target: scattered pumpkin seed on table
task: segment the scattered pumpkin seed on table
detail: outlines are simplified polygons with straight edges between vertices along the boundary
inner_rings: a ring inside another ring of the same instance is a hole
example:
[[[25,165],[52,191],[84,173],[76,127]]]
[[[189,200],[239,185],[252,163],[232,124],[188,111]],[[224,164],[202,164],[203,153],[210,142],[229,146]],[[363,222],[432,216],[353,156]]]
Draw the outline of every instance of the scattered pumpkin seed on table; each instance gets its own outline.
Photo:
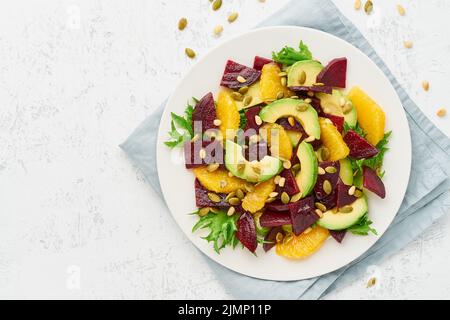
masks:
[[[366,13],[366,14],[370,15],[372,13],[373,9],[373,2],[369,0],[365,2],[364,9]]]
[[[219,10],[221,8],[222,4],[222,0],[214,0],[214,2],[212,4],[212,9],[215,11]]]
[[[429,88],[430,86],[428,81],[424,80],[423,82],[422,80],[422,86],[425,91],[429,91]]]
[[[185,51],[186,55],[190,58],[192,59],[195,58],[196,54],[194,50],[190,48],[186,48]]]
[[[221,34],[223,31],[223,26],[221,25],[217,25],[214,29],[214,34],[217,36],[221,35]]]
[[[397,10],[400,15],[403,16],[405,15],[405,10],[403,6],[399,4],[397,6]]]
[[[409,41],[404,41],[403,44],[405,48],[409,49],[413,47],[413,45],[412,41],[407,40]]]
[[[442,108],[437,111],[437,115],[438,117],[442,117],[446,116],[447,112],[445,108]]]
[[[229,23],[233,23],[238,18],[239,14],[236,12],[231,13],[228,17],[228,21]]]
[[[354,4],[354,8],[355,10],[359,10],[361,7],[361,0],[355,0]]]
[[[181,18],[178,23],[178,29],[181,31],[185,29],[188,23],[187,19],[185,18]]]

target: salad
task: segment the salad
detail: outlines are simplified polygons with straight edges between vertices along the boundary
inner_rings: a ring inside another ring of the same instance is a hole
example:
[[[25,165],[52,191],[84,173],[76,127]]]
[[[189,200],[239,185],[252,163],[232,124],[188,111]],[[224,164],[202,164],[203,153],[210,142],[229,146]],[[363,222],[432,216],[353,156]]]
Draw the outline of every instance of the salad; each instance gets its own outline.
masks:
[[[307,45],[301,42],[298,48],[285,47],[272,54],[272,59],[256,56],[252,68],[231,60],[227,61],[217,96],[209,92],[199,100],[194,98],[187,106],[184,115],[171,114],[170,139],[164,143],[170,148],[184,147],[185,165],[193,173],[197,211],[193,214],[198,217],[191,231],[207,230],[205,240],[212,243],[217,254],[225,247],[235,248],[239,243],[254,254],[260,245],[266,253],[274,247],[278,255],[293,259],[305,258],[317,251],[330,236],[341,243],[347,233],[359,235],[377,234],[368,215],[369,209],[366,193],[371,192],[384,199],[386,194],[382,179],[384,174],[382,167],[390,133],[385,131],[385,114],[380,106],[359,87],[346,88],[347,58],[342,57],[331,60],[326,64],[314,59]]]

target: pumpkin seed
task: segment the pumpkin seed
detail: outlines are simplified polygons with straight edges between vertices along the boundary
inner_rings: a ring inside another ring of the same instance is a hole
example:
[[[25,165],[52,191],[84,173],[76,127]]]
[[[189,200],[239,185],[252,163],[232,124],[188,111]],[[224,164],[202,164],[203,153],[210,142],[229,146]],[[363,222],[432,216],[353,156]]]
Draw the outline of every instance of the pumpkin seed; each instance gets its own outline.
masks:
[[[287,73],[283,71],[283,72],[278,73],[278,76],[281,77],[286,77],[287,75]]]
[[[216,195],[218,194],[212,193],[208,193],[207,195],[210,200],[216,203],[222,202],[221,201],[221,200],[220,196]]]
[[[282,233],[280,232],[279,231],[276,235],[276,242],[279,243],[283,240],[284,237]]]
[[[242,200],[245,196],[244,192],[242,191],[244,190],[238,189],[236,191],[236,197]]]
[[[399,14],[399,15],[404,16],[406,12],[403,6],[399,4],[397,6],[397,10]]]
[[[208,207],[203,208],[199,209],[198,214],[198,215],[202,217],[207,215],[210,211],[210,208]]]
[[[307,98],[303,100],[305,101],[304,102],[308,104],[309,104],[313,101],[309,98]]]
[[[298,81],[299,79],[299,84],[302,85],[305,83],[306,79],[306,74],[304,70],[303,69],[300,73],[299,77]]]
[[[344,114],[348,114],[351,110],[352,112],[353,106],[353,104],[349,101],[345,103],[342,109]]]
[[[281,91],[277,93],[276,99],[278,100],[284,98],[284,92]]]
[[[271,203],[275,201],[277,199],[275,198],[269,198],[264,202],[267,203]]]
[[[286,77],[282,77],[281,80],[281,84],[284,88],[287,84],[287,80]]]
[[[245,163],[238,163],[237,168],[238,172],[240,172],[244,171],[246,166]]]
[[[281,179],[280,177],[279,185],[280,187],[284,187],[286,182],[286,178],[282,177]]]
[[[283,162],[283,167],[286,169],[290,169],[291,167],[291,162],[288,160],[287,160]]]
[[[274,182],[277,186],[278,185],[281,178],[281,176],[277,175],[276,177],[275,175]]]
[[[316,202],[315,205],[315,207],[323,212],[325,212],[327,210],[326,206],[319,202]]]
[[[357,189],[356,191],[355,189],[354,196],[358,198],[359,198],[363,196],[363,192]]]
[[[318,82],[316,83],[314,83],[313,86],[324,86],[324,83]]]
[[[367,287],[368,288],[372,287],[376,284],[377,280],[375,277],[372,277],[372,278],[368,280]]]
[[[407,40],[409,41],[404,41],[403,44],[405,48],[409,49],[413,47],[413,45],[412,41]]]
[[[288,122],[293,128],[295,125],[295,121],[294,117],[290,116],[288,118]]]
[[[352,196],[353,195],[355,194],[356,188],[357,187],[353,186],[351,187],[350,187],[348,191],[348,195]]]
[[[345,105],[346,101],[347,100],[343,97],[341,97],[339,101],[340,108],[341,107],[343,107]]]
[[[293,240],[294,236],[291,234],[289,234],[285,236],[283,240],[284,243],[287,244]]]
[[[223,122],[219,119],[215,119],[213,122],[214,125],[216,126],[220,126],[222,123]]]
[[[229,199],[235,197],[236,195],[236,191],[235,193],[234,191],[230,193],[226,196],[225,201],[229,202],[228,201]]]
[[[223,32],[223,26],[221,25],[217,25],[214,29],[214,31],[213,29],[215,35],[218,36]]]
[[[309,233],[313,230],[311,229],[313,228],[309,227],[302,233],[307,234]]]
[[[299,162],[298,164],[293,165],[291,169],[296,173],[297,173],[301,170],[301,166]]]
[[[201,159],[205,159],[206,157],[206,150],[202,148],[201,150],[200,148],[199,155],[199,156]]]
[[[423,89],[426,91],[428,91],[430,86],[428,81],[423,81],[422,84]]]
[[[231,95],[232,98],[237,101],[242,101],[244,97],[243,96],[241,93],[237,92],[232,92]]]
[[[326,161],[327,160],[328,160],[330,156],[330,152],[328,148],[326,147],[322,147],[321,152],[321,156],[322,160]]]
[[[255,118],[255,122],[259,127],[263,122],[259,115],[256,115]]]
[[[446,109],[444,108],[442,108],[438,110],[436,114],[437,114],[438,117],[444,117],[447,113]]]
[[[301,103],[297,105],[296,108],[297,111],[302,112],[306,111],[308,109],[309,105],[305,103]]]
[[[185,50],[185,54],[190,58],[192,59],[195,58],[196,54],[194,50],[190,48],[186,48]]]
[[[185,29],[187,25],[188,22],[186,18],[181,18],[178,23],[178,29],[181,31]]]
[[[191,142],[196,142],[200,137],[200,135],[199,134],[195,134],[193,138],[192,137]]]
[[[314,97],[314,92],[312,91],[308,91],[307,94],[309,97]]]
[[[325,168],[325,171],[328,173],[333,174],[337,172],[337,169],[336,168],[332,166],[329,166]]]
[[[236,76],[238,77],[236,78],[239,83],[245,83],[247,81],[243,76],[239,75],[240,76]]]
[[[251,96],[246,96],[243,101],[244,106],[247,106],[251,104],[253,97]]]
[[[233,177],[235,176],[230,172],[228,172],[228,176],[232,178]]]
[[[294,96],[289,97],[292,99],[299,99],[299,96],[294,95]]]
[[[303,141],[310,143],[308,142],[312,142],[316,140],[315,137],[311,136],[310,136],[308,137]]]
[[[233,23],[238,18],[239,14],[236,12],[231,13],[228,17],[228,21],[229,23]]]
[[[322,167],[318,167],[318,173],[319,175],[323,175],[327,173],[325,171]]]
[[[270,198],[274,198],[278,196],[278,192],[273,192],[269,194],[269,196]]]
[[[365,2],[364,9],[366,13],[366,14],[370,15],[372,13],[373,9],[373,2],[369,0]]]
[[[207,166],[207,170],[208,172],[212,172],[216,171],[219,167],[219,164],[217,163],[212,163]]]
[[[230,207],[227,212],[227,216],[231,216],[235,214],[234,213],[236,212],[236,209],[233,207]]]
[[[361,0],[355,0],[354,7],[355,10],[359,10],[361,7]]]
[[[248,86],[243,86],[245,87],[241,87],[238,91],[240,91],[238,92],[244,95],[245,94],[248,92],[249,88]]]
[[[253,192],[255,190],[254,186],[250,184],[246,184],[245,187],[246,190],[249,194],[249,192]]]
[[[281,195],[281,200],[283,204],[288,204],[290,202],[290,198],[288,194],[285,192],[284,191]]]
[[[327,195],[331,194],[332,190],[332,186],[329,180],[325,180],[323,183],[323,189]]]
[[[234,198],[230,198],[228,201],[228,203],[234,206],[236,206],[240,204],[241,200],[239,198],[235,197]]]
[[[215,0],[212,5],[212,9],[215,11],[219,10],[221,8],[222,4],[222,0]]]
[[[292,196],[291,200],[289,201],[292,203],[299,201],[302,197],[302,193],[300,192]]]
[[[321,210],[317,209],[316,208],[315,212],[321,219],[323,216],[323,212]]]
[[[344,206],[338,209],[339,212],[344,213],[349,213],[353,211],[353,207],[349,205],[345,205],[347,206]]]
[[[209,208],[211,212],[215,213],[216,214],[220,213],[221,211],[221,210],[217,208],[212,207],[210,208]]]

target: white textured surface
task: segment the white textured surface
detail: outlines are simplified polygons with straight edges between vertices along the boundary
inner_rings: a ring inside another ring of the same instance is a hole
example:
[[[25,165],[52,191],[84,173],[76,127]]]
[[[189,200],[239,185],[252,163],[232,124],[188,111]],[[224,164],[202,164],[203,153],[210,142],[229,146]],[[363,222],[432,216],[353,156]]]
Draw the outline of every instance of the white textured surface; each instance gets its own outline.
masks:
[[[143,118],[169,94],[174,82],[193,64],[182,54],[185,46],[193,47],[200,55],[224,38],[247,29],[282,6],[287,0],[267,0],[264,5],[255,0],[226,0],[220,12],[212,12],[206,0],[191,1],[145,0],[123,1],[116,0],[28,1],[2,2],[0,15],[0,298],[230,298],[217,281],[200,255],[184,237],[141,176],[117,147]],[[444,131],[450,134],[450,118],[437,119],[434,113],[442,105],[449,109],[447,91],[450,67],[447,57],[450,50],[450,39],[445,32],[449,29],[450,2],[444,0],[422,1],[402,1],[408,13],[404,18],[397,16],[393,1],[377,0],[372,18],[352,9],[353,1],[345,0],[337,4],[358,25],[415,100]],[[368,272],[368,276],[333,294],[328,298],[450,298],[450,282],[446,273],[450,260],[450,217],[447,216],[401,252]],[[176,26],[179,16],[187,16],[191,25],[184,33],[176,32]],[[217,23],[225,24],[223,38],[217,39],[210,34]],[[239,11],[240,19],[229,27],[225,17],[233,10]],[[378,285],[370,289],[364,287],[370,273],[377,273]],[[425,94],[419,85],[424,78],[431,82],[431,91]],[[405,50],[401,44],[404,39],[412,39],[415,49]]]

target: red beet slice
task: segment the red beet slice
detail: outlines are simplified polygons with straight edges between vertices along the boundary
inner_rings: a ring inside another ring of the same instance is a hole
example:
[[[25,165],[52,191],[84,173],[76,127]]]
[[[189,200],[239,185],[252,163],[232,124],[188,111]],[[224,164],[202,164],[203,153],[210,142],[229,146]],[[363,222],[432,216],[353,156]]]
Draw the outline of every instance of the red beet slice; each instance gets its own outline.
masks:
[[[224,167],[224,151],[222,146],[220,142],[216,141],[204,141],[198,140],[195,142],[186,142],[184,145],[184,149],[185,165],[187,169],[190,169],[214,163],[217,163]],[[206,152],[206,156],[203,160],[199,154],[202,147]]]
[[[266,204],[266,206],[265,206],[267,210],[278,212],[287,212],[289,211],[289,207],[288,204],[284,204],[279,200],[274,201],[274,202]]]
[[[363,168],[363,177],[364,181],[363,186],[367,189],[378,195],[380,198],[384,199],[386,195],[386,192],[385,187],[383,182],[374,170],[365,166]]]
[[[345,118],[343,117],[327,114],[324,116],[331,120],[338,130],[338,131],[342,133],[343,131]]]
[[[284,234],[284,232],[282,228],[280,227],[274,227],[268,232],[264,239],[264,241],[263,248],[266,253],[276,245],[276,237],[278,233]]]
[[[371,158],[379,153],[378,149],[373,146],[369,142],[352,130],[349,130],[345,136],[344,141],[350,149],[350,154],[349,152],[350,157],[356,159]]]
[[[258,80],[261,74],[261,72],[230,60],[228,60],[225,68],[223,76],[221,82],[221,86],[227,87],[231,89],[237,89],[245,86],[249,86]],[[241,83],[236,79],[240,76],[246,80]]]
[[[283,213],[267,211],[267,210],[261,215],[260,219],[260,223],[262,227],[275,227],[285,225],[290,225],[291,223],[291,218],[289,213]]]
[[[340,182],[337,186],[337,202],[336,204],[338,208],[345,206],[345,205],[349,205],[356,201],[358,198],[353,195],[349,195],[348,192],[351,187]]]
[[[252,216],[248,213],[243,213],[240,217],[237,223],[237,229],[236,236],[241,243],[251,252],[255,252],[257,247],[257,239],[256,228],[254,220]]]
[[[260,106],[256,106],[256,107],[249,108],[245,113],[246,118],[247,120],[245,130],[254,129],[256,134],[257,133],[258,133],[261,126],[256,123],[255,116],[260,114],[261,108]]]
[[[335,189],[330,195],[318,201],[319,202],[325,206],[327,210],[329,210],[335,207],[336,207],[337,201],[337,193]]]
[[[295,92],[309,92],[307,91],[315,92],[331,94],[332,92],[332,87],[330,86],[324,85],[316,86],[312,85],[314,86],[290,86],[289,89]]]
[[[317,82],[323,83],[326,86],[344,88],[346,87],[347,60],[345,57],[344,57],[342,58],[338,58],[331,60],[325,68],[318,74],[317,78]]]
[[[292,224],[292,230],[295,235],[299,235],[319,219],[319,216],[315,212],[314,198],[311,196],[300,200],[294,203],[289,204],[290,213]]]
[[[292,196],[300,192],[300,190],[298,186],[295,178],[291,170],[289,169],[284,169],[280,174],[281,177],[285,178],[285,182],[284,187],[280,187],[278,184],[276,191],[281,195],[282,192],[286,192],[289,196]]]
[[[343,240],[345,236],[347,231],[345,230],[336,231],[334,230],[329,230],[330,234],[338,243],[342,243]]]
[[[204,188],[196,178],[195,183],[195,189],[196,205],[198,208],[207,207],[227,208],[229,206],[228,202],[225,201],[227,194],[218,194],[218,195],[221,199],[222,200],[218,203],[211,201],[208,196],[209,191]]]
[[[255,160],[259,161],[269,154],[269,147],[266,141],[262,140],[255,144],[248,144],[247,142],[248,147],[244,150],[244,154],[245,158],[249,161],[253,161]]]
[[[253,69],[260,71],[261,71],[264,65],[266,64],[273,63],[273,60],[266,58],[258,56],[255,56],[254,60]]]
[[[333,173],[324,172],[326,174],[318,175],[316,184],[314,188],[315,193],[317,200],[321,200],[330,196],[332,194],[328,194],[324,191],[323,186],[325,180],[329,181],[332,187],[332,193],[334,192],[338,183],[339,179],[339,175],[340,165],[338,161],[332,162],[334,161],[327,161],[319,163],[319,167],[325,170],[328,167],[333,167],[337,170]]]
[[[194,131],[197,132],[204,132],[210,129],[217,129],[217,126],[214,125],[214,121],[217,117],[216,116],[216,110],[215,105],[214,98],[212,93],[207,93],[197,104],[193,112],[192,118]],[[198,130],[197,126],[198,127],[201,122],[201,130]]]

